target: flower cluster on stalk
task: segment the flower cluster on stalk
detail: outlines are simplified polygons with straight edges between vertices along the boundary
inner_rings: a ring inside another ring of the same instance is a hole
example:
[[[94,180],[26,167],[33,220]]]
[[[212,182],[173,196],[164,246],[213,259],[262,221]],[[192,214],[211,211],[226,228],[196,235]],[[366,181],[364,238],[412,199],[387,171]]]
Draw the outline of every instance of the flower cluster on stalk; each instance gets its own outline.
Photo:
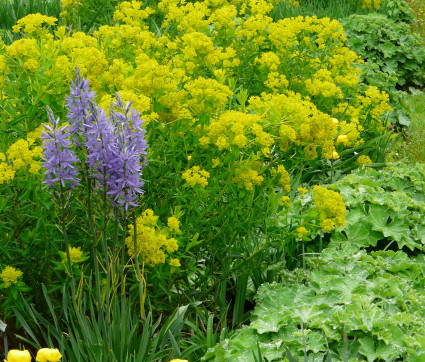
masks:
[[[69,139],[66,125],[59,127],[59,118],[55,119],[52,110],[47,105],[47,112],[50,125],[44,124],[45,130],[43,131],[42,138],[44,140],[43,151],[43,157],[44,159],[43,166],[46,170],[44,174],[44,181],[51,189],[58,189],[55,185],[58,181],[63,188],[71,189],[79,185],[78,172],[75,165],[78,159],[75,153],[71,148],[71,142]]]
[[[89,177],[95,180],[95,184],[107,194],[114,205],[122,204],[126,209],[130,206],[137,206],[137,197],[143,192],[142,187],[144,183],[141,177],[143,169],[146,165],[147,143],[145,139],[145,131],[142,127],[144,121],[140,117],[140,113],[131,108],[130,102],[125,105],[117,92],[116,97],[116,102],[111,103],[109,118],[104,109],[96,105],[95,92],[91,91],[88,80],[82,78],[77,67],[75,80],[71,85],[71,95],[67,97],[67,101],[69,128],[66,133],[66,126],[58,127],[59,120],[55,120],[51,111],[48,112],[51,126],[45,126],[48,131],[42,136],[45,141],[43,166],[47,169],[45,181],[51,188],[55,188],[55,182],[60,181],[64,187],[67,180],[70,189],[78,184],[76,167],[73,165],[78,161],[85,165]],[[75,151],[70,148],[72,144],[78,151],[79,159]]]

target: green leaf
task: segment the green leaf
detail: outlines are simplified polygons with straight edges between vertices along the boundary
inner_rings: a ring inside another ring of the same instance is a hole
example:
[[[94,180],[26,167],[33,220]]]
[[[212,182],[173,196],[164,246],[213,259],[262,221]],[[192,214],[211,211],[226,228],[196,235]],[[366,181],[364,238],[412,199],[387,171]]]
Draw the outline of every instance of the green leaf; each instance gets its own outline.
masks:
[[[380,341],[375,344],[374,339],[367,336],[359,339],[360,345],[359,352],[365,356],[368,361],[372,362],[377,359],[381,359],[387,361],[394,358],[398,357],[398,350],[391,345],[386,345],[384,342]]]
[[[393,43],[387,42],[386,43],[377,45],[377,48],[383,53],[385,58],[391,58],[397,53],[398,49]]]

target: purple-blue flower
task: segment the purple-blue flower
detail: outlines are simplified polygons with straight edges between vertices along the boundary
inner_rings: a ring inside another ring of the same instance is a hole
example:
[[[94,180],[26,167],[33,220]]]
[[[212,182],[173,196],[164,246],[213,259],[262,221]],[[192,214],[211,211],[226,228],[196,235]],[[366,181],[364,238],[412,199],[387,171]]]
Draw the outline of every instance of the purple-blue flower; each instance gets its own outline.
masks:
[[[131,108],[131,102],[124,105],[120,95],[116,94],[117,103],[111,103],[109,118],[104,110],[96,105],[96,93],[90,90],[89,81],[81,77],[78,67],[76,66],[75,79],[70,88],[70,96],[67,96],[68,118],[70,126],[68,131],[63,127],[57,128],[59,120],[55,120],[49,107],[48,115],[52,126],[45,126],[47,131],[42,135],[45,140],[45,161],[42,165],[47,169],[45,181],[52,188],[56,181],[61,181],[62,185],[68,182],[70,189],[78,184],[77,171],[73,164],[78,161],[78,157],[70,147],[71,143],[68,136],[74,135],[73,140],[88,171],[88,176],[96,180],[95,186],[105,191],[115,205],[122,204],[126,209],[130,206],[137,206],[137,198],[143,191],[142,169],[146,166],[147,144],[145,137],[146,132],[142,127],[144,121],[140,117],[140,113]]]
[[[117,105],[122,112],[115,112],[113,104],[110,109],[110,118],[106,117],[104,110],[91,103],[91,119],[86,125],[85,141],[84,145],[87,151],[87,162],[91,176],[97,180],[97,186],[106,187],[107,194],[111,196],[112,200],[115,204],[123,204],[126,209],[130,206],[137,206],[136,200],[139,194],[143,193],[142,187],[144,183],[141,177],[142,171],[146,164],[145,160],[147,143],[144,137],[146,132],[141,127],[144,121],[140,119],[140,113],[130,109],[130,104],[123,106],[121,100],[117,94]]]
[[[147,142],[145,138],[146,131],[141,127],[144,121],[140,119],[140,114],[133,109],[130,109],[130,102],[124,107],[118,93],[116,106],[117,105],[122,112],[116,113],[111,109],[111,118],[116,118],[117,139],[113,171],[108,181],[108,194],[112,196],[115,202],[123,204],[126,208],[130,205],[137,206],[135,201],[138,195],[144,192],[141,187],[145,184],[140,176],[144,167],[146,166]]]
[[[70,96],[66,96],[66,105],[68,109],[68,113],[67,116],[70,126],[69,132],[73,134],[84,132],[84,125],[88,120],[86,116],[89,115],[90,102],[93,102],[96,96],[95,92],[90,90],[89,85],[89,80],[82,78],[78,66],[76,66],[75,73],[75,82],[71,81],[70,92]]]
[[[78,162],[78,159],[75,153],[70,147],[72,142],[69,139],[69,132],[66,130],[67,126],[58,127],[59,119],[55,119],[52,110],[47,106],[47,111],[50,125],[42,124],[45,128],[42,135],[42,139],[44,140],[43,151],[43,157],[44,161],[42,164],[46,170],[44,174],[45,176],[44,181],[51,189],[56,189],[55,183],[59,182],[64,187],[68,189],[76,187],[79,183],[79,179],[77,178],[78,172],[74,164]]]

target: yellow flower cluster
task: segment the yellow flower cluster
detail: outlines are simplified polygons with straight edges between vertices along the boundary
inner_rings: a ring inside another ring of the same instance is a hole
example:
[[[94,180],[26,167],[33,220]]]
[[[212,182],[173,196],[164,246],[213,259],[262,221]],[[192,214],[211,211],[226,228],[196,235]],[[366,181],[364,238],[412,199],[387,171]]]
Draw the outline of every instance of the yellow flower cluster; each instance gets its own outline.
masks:
[[[346,224],[345,216],[346,212],[346,208],[344,203],[340,194],[336,192],[321,186],[314,186],[313,191],[313,198],[315,206],[319,213],[319,219],[321,223],[321,226],[324,232],[328,232],[335,229],[338,226],[345,226]]]
[[[36,361],[41,362],[57,362],[61,360],[62,356],[58,349],[44,348],[38,350],[36,357]],[[22,350],[10,350],[8,353],[7,360],[4,362],[31,362],[31,357],[30,352],[26,350],[20,351]]]
[[[326,157],[334,151],[334,138],[337,134],[337,129],[334,128],[332,118],[327,114],[320,111],[312,102],[307,99],[303,99],[300,94],[288,91],[286,95],[282,94],[265,94],[261,97],[254,96],[249,99],[249,108],[257,113],[261,113],[265,119],[269,122],[271,132],[274,132],[274,138],[282,150],[286,150],[294,144],[303,146],[306,157],[313,159],[317,157],[317,149],[322,148],[322,157]]]
[[[32,174],[37,174],[41,167],[39,160],[42,154],[42,148],[34,144],[40,139],[43,127],[41,126],[34,131],[27,134],[27,140],[21,139],[12,144],[6,152],[8,162],[7,164],[5,155],[0,153],[0,184],[2,183],[11,181],[15,177],[15,172],[28,166],[29,166],[28,171]]]
[[[6,266],[2,271],[0,274],[0,277],[3,281],[6,287],[10,287],[13,284],[17,284],[19,279],[23,274],[20,270],[10,266]]]
[[[220,150],[225,149],[229,149],[233,146],[243,149],[248,145],[248,141],[258,144],[262,147],[269,147],[271,143],[269,136],[263,131],[261,117],[255,114],[244,113],[239,111],[226,111],[220,114],[217,120],[211,122],[209,126],[206,129],[206,136],[201,137],[199,141],[202,145],[213,144]]]
[[[148,7],[142,10],[143,3],[136,1],[125,1],[120,3],[119,3],[115,11],[113,16],[113,20],[117,21],[121,21],[126,24],[133,26],[139,26],[141,22],[155,12],[154,10]]]
[[[116,91],[126,92],[125,100],[132,100],[148,120],[191,119],[201,113],[211,115],[221,112],[233,95],[234,81],[240,73],[239,66],[243,58],[254,55],[251,70],[259,74],[264,90],[269,89],[278,97],[287,97],[288,101],[308,110],[315,107],[308,96],[329,98],[332,107],[326,110],[329,115],[337,109],[341,116],[347,107],[338,101],[357,86],[359,70],[356,66],[361,60],[346,47],[342,26],[335,20],[306,17],[287,18],[274,22],[267,15],[274,6],[267,1],[211,0],[194,3],[177,0],[161,0],[157,9],[165,18],[162,34],[158,37],[147,29],[148,19],[155,11],[137,1],[119,3],[114,14],[115,26],[101,26],[92,37],[80,32],[67,33],[65,27],[58,27],[54,39],[19,39],[6,48],[7,55],[13,59],[22,58],[25,69],[33,73],[42,65],[51,67],[45,72],[60,81],[54,92],[63,94],[63,81],[69,77],[74,65],[78,64],[84,76],[90,78],[92,87],[97,91],[102,104],[110,101],[110,94]],[[311,120],[295,118],[293,113],[281,110],[279,119],[270,119],[271,112],[261,125],[269,136],[259,137],[263,143],[264,155],[272,145],[271,138],[277,134],[264,127],[265,122],[272,128],[283,123],[289,127],[277,143],[283,150],[298,142],[302,143],[308,158],[332,156],[335,132],[330,132],[323,117],[310,117],[316,124],[310,124]],[[352,145],[359,141],[362,130],[358,127],[367,114],[363,110],[356,116],[348,113],[340,124],[351,129],[347,145]],[[55,18],[27,16],[19,21],[16,30],[40,29],[55,22]],[[244,148],[249,137],[243,133],[226,135],[210,141],[225,150],[232,144]],[[371,107],[360,97],[350,97],[358,102],[352,108],[369,108],[374,117],[379,117],[387,107],[383,97],[375,111],[376,99]],[[322,140],[309,134],[312,127],[320,131]],[[0,65],[0,77],[12,70]],[[267,103],[272,95],[266,93],[258,97]],[[262,43],[264,48],[261,52],[253,45]],[[251,109],[249,113],[262,114],[259,109]],[[153,112],[154,108],[163,110],[160,115]],[[175,27],[176,32],[168,31],[167,26]],[[376,95],[370,94],[365,97],[371,99]]]
[[[146,121],[144,127],[161,127],[166,133],[170,128],[170,138],[184,134],[190,139],[199,139],[192,154],[211,153],[212,168],[222,167],[235,172],[234,181],[246,189],[251,189],[273,175],[250,166],[248,159],[253,155],[261,155],[263,164],[270,159],[272,149],[282,157],[298,157],[302,160],[320,157],[334,159],[340,157],[336,149],[362,144],[363,125],[371,118],[378,126],[385,112],[389,110],[388,95],[373,87],[363,92],[359,85],[359,66],[361,59],[347,47],[342,25],[333,19],[301,16],[274,21],[269,15],[274,5],[267,0],[207,0],[200,2],[188,2],[184,0],[161,0],[155,8],[144,7],[143,2],[134,0],[118,3],[113,16],[115,23],[99,27],[92,35],[69,31],[63,25],[51,30],[57,19],[35,14],[20,19],[15,29],[27,35],[7,46],[0,42],[0,87],[2,95],[12,95],[15,88],[25,86],[34,74],[42,73],[48,77],[36,77],[37,95],[48,95],[49,100],[63,95],[74,67],[78,64],[83,76],[90,79],[90,85],[98,94],[98,104],[108,109],[112,94],[118,91],[126,102],[131,100]],[[22,140],[13,147],[22,155],[0,164],[0,182],[10,180],[17,165],[29,165],[31,172],[36,172],[37,165],[30,162],[30,152],[36,160],[36,150]],[[208,182],[209,170],[189,169],[182,175],[189,185],[205,187]],[[159,32],[149,31],[149,23],[154,15],[165,19]],[[232,152],[240,157],[238,165],[228,165],[228,154]],[[22,101],[20,112],[26,112]],[[338,117],[336,126],[331,117]]]
[[[331,71],[325,68],[322,68],[315,73],[311,79],[307,79],[305,82],[306,89],[309,94],[313,96],[322,96],[326,98],[335,97],[339,99],[343,99],[343,94],[341,88],[335,83],[333,75]]]
[[[0,153],[0,184],[7,183],[13,180],[16,172],[11,165],[3,161],[6,161],[6,156],[2,153]]]
[[[242,168],[236,170],[236,175],[233,180],[237,183],[238,183],[240,187],[244,187],[247,191],[252,191],[254,185],[259,185],[263,182],[264,178],[263,176],[259,175],[257,171],[253,169],[249,168]]]
[[[224,107],[228,100],[229,96],[233,95],[233,92],[225,85],[223,85],[213,79],[206,79],[202,77],[190,81],[185,85],[185,89],[188,93],[189,97],[187,104],[189,108],[193,113],[198,115],[202,112],[208,112],[213,113]]]
[[[37,146],[31,149],[30,146],[31,146],[30,142],[21,139],[14,143],[7,151],[7,156],[8,160],[12,163],[15,170],[18,170],[26,166],[29,166],[29,172],[34,174],[38,173],[41,166],[35,159],[41,158],[42,152],[41,147]]]
[[[188,169],[183,172],[182,177],[191,187],[196,187],[194,186],[198,185],[202,187],[206,187],[208,184],[208,178],[210,177],[210,173],[207,171],[203,170],[198,166],[193,166],[192,168]]]
[[[167,225],[170,231],[178,233],[180,233],[180,228],[179,230],[180,224],[179,220],[176,217],[172,216],[174,217],[169,217],[167,221]]]
[[[158,217],[154,215],[152,209],[148,209],[143,212],[141,216],[136,219],[136,236],[135,235],[135,225],[129,225],[129,235],[126,239],[126,243],[129,255],[133,257],[136,254],[134,238],[136,237],[136,240],[137,254],[142,256],[143,262],[153,267],[157,264],[164,264],[166,257],[165,251],[168,253],[172,253],[178,250],[178,241],[174,238],[167,238],[167,229],[160,229],[157,225],[157,221]],[[178,259],[173,259],[169,262],[171,266],[177,266]],[[172,219],[171,224],[174,228],[168,231],[175,230],[177,224]]]
[[[27,38],[23,38],[14,42],[9,46],[7,48],[6,52],[8,56],[12,59],[16,59],[20,58],[24,60],[28,58],[32,58],[34,60],[38,60],[39,52],[36,47],[37,42],[36,39]],[[10,71],[10,68],[7,69]]]
[[[377,10],[379,9],[381,4],[381,0],[362,0],[362,4],[361,5],[362,9],[373,9]]]
[[[82,260],[83,262],[83,251],[81,251],[80,247],[76,248],[77,247],[69,247],[69,251],[70,259],[71,264],[78,263],[80,263]],[[65,263],[67,262],[67,254],[64,252],[60,252],[60,254],[62,258],[62,262]]]
[[[272,176],[277,177],[279,187],[283,188],[283,191],[287,193],[290,191],[290,178],[289,174],[285,168],[284,166],[280,165],[276,169],[272,169]]]
[[[48,16],[39,13],[35,14],[30,14],[18,20],[16,25],[12,29],[13,32],[18,33],[24,31],[27,37],[30,37],[42,34],[46,34],[45,27],[52,26],[56,25],[57,19],[53,17]]]
[[[369,165],[373,163],[369,156],[365,155],[360,155],[356,160],[357,163],[361,165]]]
[[[284,195],[284,196],[281,197],[278,201],[279,205],[284,206],[288,206],[290,205],[290,201],[291,201],[289,196]]]
[[[309,233],[307,229],[306,228],[302,226],[303,227],[299,227],[296,229],[298,238],[303,239],[303,237]]]

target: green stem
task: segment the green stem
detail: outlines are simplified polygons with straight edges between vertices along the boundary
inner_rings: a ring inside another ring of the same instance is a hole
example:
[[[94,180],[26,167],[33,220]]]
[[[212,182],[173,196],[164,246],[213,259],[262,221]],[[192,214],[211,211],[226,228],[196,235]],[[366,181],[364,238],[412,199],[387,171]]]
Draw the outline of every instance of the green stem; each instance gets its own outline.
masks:
[[[102,196],[103,206],[103,215],[102,238],[105,257],[105,261],[106,265],[105,266],[107,274],[106,289],[106,293],[105,302],[109,303],[110,291],[111,276],[110,272],[109,255],[107,241],[107,236],[106,232],[107,228],[107,220],[109,208],[107,197],[106,184],[106,170],[103,166],[103,189]],[[110,322],[110,315],[108,312],[108,322]],[[108,306],[109,311],[109,305]]]
[[[101,298],[100,285],[100,279],[99,268],[97,258],[97,249],[96,245],[97,243],[95,223],[93,221],[93,216],[91,198],[91,179],[87,176],[88,199],[87,204],[87,214],[89,222],[89,225],[92,237],[92,264],[94,265],[95,275],[95,280],[97,296],[97,307],[99,308],[101,304],[100,302]]]
[[[144,320],[144,302],[146,294],[146,283],[140,269],[139,261],[139,257],[137,247],[137,227],[135,215],[133,212],[133,223],[134,227],[133,231],[134,251],[135,261],[137,274],[137,278],[139,286],[140,309],[140,312],[141,320]]]
[[[69,244],[66,225],[66,206],[64,200],[64,193],[62,183],[60,186],[60,192],[61,212],[61,216],[62,230],[64,237],[68,268],[68,272],[71,277],[71,287],[73,300],[75,300],[75,290],[74,279],[71,260],[69,250]]]

